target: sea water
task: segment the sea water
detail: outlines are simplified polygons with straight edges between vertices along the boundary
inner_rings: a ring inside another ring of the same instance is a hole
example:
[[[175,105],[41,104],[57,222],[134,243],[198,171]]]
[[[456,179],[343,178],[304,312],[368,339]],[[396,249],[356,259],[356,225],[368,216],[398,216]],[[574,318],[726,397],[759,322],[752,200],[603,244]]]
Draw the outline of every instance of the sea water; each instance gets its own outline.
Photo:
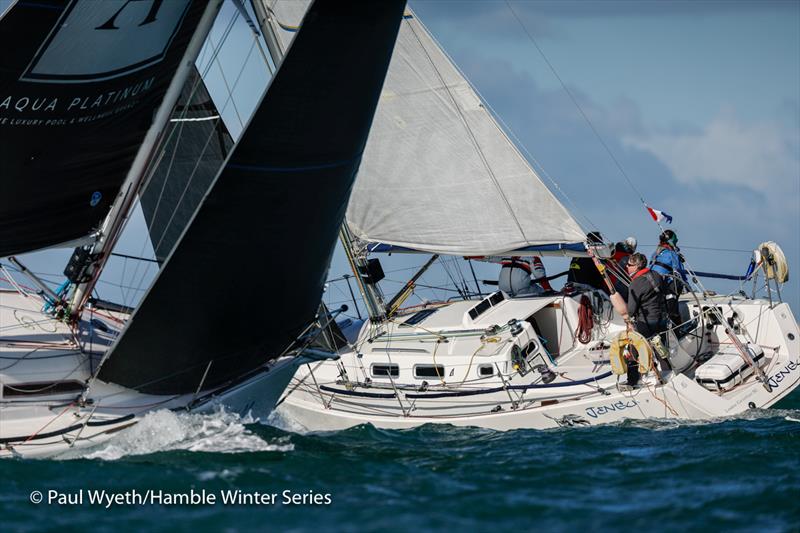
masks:
[[[774,409],[748,412],[741,416],[709,422],[627,421],[615,425],[503,432],[439,425],[407,430],[382,430],[366,425],[339,432],[312,434],[292,433],[291,421],[272,419],[271,425],[221,412],[205,416],[159,411],[97,448],[45,460],[8,460],[0,462],[0,527],[2,531],[357,531],[636,531],[800,531],[800,394],[796,393]]]

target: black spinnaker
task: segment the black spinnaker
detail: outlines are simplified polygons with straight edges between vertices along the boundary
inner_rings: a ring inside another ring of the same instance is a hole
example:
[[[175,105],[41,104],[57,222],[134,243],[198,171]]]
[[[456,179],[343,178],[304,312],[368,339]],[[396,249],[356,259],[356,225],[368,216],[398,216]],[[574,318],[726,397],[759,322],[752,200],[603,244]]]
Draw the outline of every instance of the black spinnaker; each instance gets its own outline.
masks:
[[[0,212],[0,257],[29,251],[85,237],[98,227],[119,190],[207,5],[207,0],[149,0],[122,2],[98,2],[90,0],[19,0],[0,20]]]
[[[402,0],[336,2],[332,0],[319,0],[310,7],[299,32],[237,146],[170,257],[97,376],[101,379],[152,394],[179,394],[224,385],[280,355],[313,320],[319,306],[328,267],[383,84],[405,4]]]

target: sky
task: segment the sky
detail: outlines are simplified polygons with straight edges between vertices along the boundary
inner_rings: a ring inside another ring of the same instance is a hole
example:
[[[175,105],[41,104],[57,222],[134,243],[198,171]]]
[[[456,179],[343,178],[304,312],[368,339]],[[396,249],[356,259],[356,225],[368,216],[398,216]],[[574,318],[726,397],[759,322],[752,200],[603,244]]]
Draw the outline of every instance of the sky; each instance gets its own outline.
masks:
[[[416,1],[409,4],[493,109],[567,194],[576,208],[564,201],[578,220],[602,230],[609,241],[635,235],[647,254],[657,242],[658,228],[646,214],[639,198],[675,217],[667,227],[676,231],[688,262],[695,270],[742,274],[749,261],[749,251],[765,240],[778,241],[794,269],[800,260],[800,2],[562,1]],[[800,304],[796,275],[783,290],[796,311]],[[739,285],[706,283],[708,287],[727,292]],[[629,184],[602,144],[607,146],[634,186]],[[694,247],[743,250],[739,252],[701,250]]]
[[[659,231],[642,206],[640,198],[675,217],[673,224],[690,267],[702,271],[744,274],[753,248],[765,240],[775,240],[783,247],[792,269],[800,267],[800,1],[769,2],[608,1],[478,1],[413,0],[409,4],[499,118],[569,197],[561,199],[585,229],[600,229],[610,242],[634,235],[647,255],[653,251]],[[216,64],[202,69],[212,90],[222,91],[221,113],[234,134],[240,132],[268,79],[258,47],[239,16]],[[426,257],[382,257],[389,280],[383,287],[389,296]],[[119,260],[108,268],[139,290],[124,295],[128,302],[146,286],[144,269]],[[127,253],[147,253],[140,222],[120,248]],[[799,314],[800,288],[793,271],[783,296]],[[217,43],[236,11],[227,2],[211,36]],[[422,282],[436,287],[446,283],[456,266],[432,271]],[[343,255],[338,249],[331,266],[330,279],[350,272]],[[325,298],[332,303],[348,300],[346,286],[333,282]],[[740,288],[735,282],[705,282],[707,288],[727,293]],[[498,267],[477,264],[478,279],[496,278]],[[549,274],[566,269],[565,259],[546,259]],[[205,66],[211,55],[207,48],[198,63]],[[443,298],[453,293],[435,291],[428,297]],[[32,257],[36,266],[53,261]],[[224,96],[230,86],[234,99]]]

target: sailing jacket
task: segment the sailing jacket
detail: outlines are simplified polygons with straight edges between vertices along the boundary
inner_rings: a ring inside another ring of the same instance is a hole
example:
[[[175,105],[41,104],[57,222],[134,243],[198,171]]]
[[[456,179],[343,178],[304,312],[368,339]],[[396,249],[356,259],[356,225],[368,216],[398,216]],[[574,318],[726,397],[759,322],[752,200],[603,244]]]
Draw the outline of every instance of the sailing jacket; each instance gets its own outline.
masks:
[[[553,289],[545,278],[546,274],[542,260],[538,256],[534,256],[529,260],[517,257],[503,258],[500,261],[502,268],[499,277],[498,283],[501,290],[512,296],[527,294],[539,294],[544,290],[549,291]],[[536,284],[531,278],[539,280]]]
[[[667,317],[666,312],[665,295],[662,276],[653,270],[644,268],[633,275],[628,291],[628,297],[627,304],[629,317],[636,321],[654,325],[664,322]]]
[[[687,274],[679,254],[673,247],[667,244],[661,244],[656,250],[651,259],[651,269],[663,276],[671,275],[674,271],[679,274],[684,282],[687,282]]]
[[[603,276],[599,271],[591,258],[582,257],[572,258],[567,279],[568,282],[582,283],[601,290],[607,293],[609,292],[604,280]]]

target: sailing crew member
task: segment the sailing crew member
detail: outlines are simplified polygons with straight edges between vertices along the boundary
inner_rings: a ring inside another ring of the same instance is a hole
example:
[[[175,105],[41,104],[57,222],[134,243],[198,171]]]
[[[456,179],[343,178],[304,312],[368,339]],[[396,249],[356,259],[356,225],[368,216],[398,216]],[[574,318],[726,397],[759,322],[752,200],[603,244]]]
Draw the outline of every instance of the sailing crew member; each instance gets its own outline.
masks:
[[[636,250],[637,240],[633,237],[628,237],[626,240],[616,243],[612,258],[613,263],[609,265],[608,272],[609,278],[615,290],[621,294],[623,300],[627,300],[627,272],[626,267],[628,259]]]
[[[683,259],[677,246],[678,238],[675,232],[671,230],[666,230],[659,235],[659,244],[651,258],[651,269],[660,274],[665,279],[666,295],[666,303],[668,315],[673,325],[681,324],[682,320],[680,315],[678,299],[688,279],[683,263]]]
[[[661,275],[647,267],[647,259],[642,253],[635,253],[628,258],[627,271],[632,280],[628,289],[627,312],[626,321],[639,333],[648,338],[660,333],[666,330],[666,313],[665,292]]]
[[[567,282],[582,284],[598,289],[602,290],[608,294],[610,291],[604,280],[603,276],[596,265],[593,258],[589,257],[574,257],[570,263]],[[587,236],[587,242],[590,244],[602,244],[603,240],[602,235],[598,232],[590,232]]]
[[[502,266],[499,276],[498,283],[499,289],[512,297],[526,295],[539,295],[553,290],[546,278],[546,272],[540,257],[534,256],[529,260],[518,257],[503,258],[500,262]]]
[[[531,273],[532,282],[537,284],[546,292],[554,292],[554,291],[547,278],[547,273],[541,258],[538,256],[531,256],[532,275]]]
[[[647,267],[647,259],[642,253],[635,253],[628,258],[627,271],[631,278],[631,282],[628,288],[627,314],[624,318],[626,322],[640,334],[647,338],[661,334],[667,330],[667,317],[666,296],[667,292],[664,287],[664,281],[660,274]],[[655,354],[662,372],[669,370],[670,366],[668,361]],[[629,380],[633,377],[633,385],[638,379],[638,370],[632,370],[629,364]],[[662,335],[662,343],[665,340]]]
[[[615,253],[613,257],[624,271],[626,267],[629,256],[636,252],[638,243],[636,237],[630,236],[623,241],[617,244],[615,248]]]

